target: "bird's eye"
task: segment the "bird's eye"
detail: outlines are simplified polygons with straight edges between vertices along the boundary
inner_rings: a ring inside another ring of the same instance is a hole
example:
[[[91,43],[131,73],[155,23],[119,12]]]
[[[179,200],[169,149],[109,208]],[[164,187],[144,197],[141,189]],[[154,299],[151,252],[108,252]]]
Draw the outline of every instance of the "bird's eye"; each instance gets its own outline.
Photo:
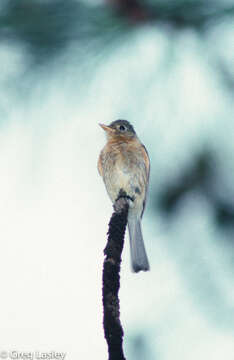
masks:
[[[119,130],[123,132],[123,131],[127,130],[126,129],[124,125],[120,125],[119,128]]]

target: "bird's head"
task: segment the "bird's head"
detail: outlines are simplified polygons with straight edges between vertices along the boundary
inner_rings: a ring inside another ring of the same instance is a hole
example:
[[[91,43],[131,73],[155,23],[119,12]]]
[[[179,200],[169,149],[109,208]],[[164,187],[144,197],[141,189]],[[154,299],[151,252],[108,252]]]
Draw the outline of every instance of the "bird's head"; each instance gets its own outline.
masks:
[[[107,134],[107,138],[117,138],[121,137],[126,138],[132,138],[136,136],[135,130],[134,129],[132,125],[126,120],[115,120],[117,121],[113,121],[110,125],[99,124],[104,130],[106,133]]]

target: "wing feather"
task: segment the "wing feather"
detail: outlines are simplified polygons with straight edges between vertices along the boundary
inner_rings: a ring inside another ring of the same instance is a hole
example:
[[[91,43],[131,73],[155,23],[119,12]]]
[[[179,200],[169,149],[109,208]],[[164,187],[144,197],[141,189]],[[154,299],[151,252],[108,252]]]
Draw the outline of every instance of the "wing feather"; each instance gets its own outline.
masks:
[[[98,161],[98,169],[99,173],[103,178],[103,170],[102,157],[102,153],[101,151]]]
[[[147,179],[145,195],[145,198],[143,202],[143,209],[141,215],[142,218],[145,208],[146,202],[148,190],[149,181],[150,171],[150,162],[148,153],[146,148],[142,143],[142,153],[144,158],[144,162],[146,166]]]

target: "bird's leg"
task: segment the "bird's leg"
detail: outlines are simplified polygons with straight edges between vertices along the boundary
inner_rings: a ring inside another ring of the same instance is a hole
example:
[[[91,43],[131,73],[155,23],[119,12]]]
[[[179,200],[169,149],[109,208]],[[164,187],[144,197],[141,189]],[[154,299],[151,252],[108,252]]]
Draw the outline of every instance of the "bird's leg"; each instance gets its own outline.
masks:
[[[130,206],[131,204],[135,199],[136,198],[128,196],[126,192],[122,189],[120,189],[119,194],[116,200],[115,201],[114,205],[113,205],[115,212],[120,213],[123,209],[125,207],[126,203]]]

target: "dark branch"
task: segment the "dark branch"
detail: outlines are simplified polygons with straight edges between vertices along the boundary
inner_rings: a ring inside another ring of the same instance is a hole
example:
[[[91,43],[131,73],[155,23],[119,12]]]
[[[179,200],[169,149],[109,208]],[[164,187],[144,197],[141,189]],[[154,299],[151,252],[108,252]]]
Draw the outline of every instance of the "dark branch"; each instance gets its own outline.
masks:
[[[114,213],[113,213],[109,223],[108,240],[106,247],[104,251],[105,256],[103,271],[103,292],[102,290],[103,299],[104,317],[103,321],[105,337],[107,342],[109,355],[109,360],[125,360],[122,346],[123,340],[123,330],[119,319],[120,311],[118,293],[120,286],[120,270],[121,258],[124,242],[124,237],[127,223],[128,207],[128,201],[127,197],[119,197],[114,204]]]

